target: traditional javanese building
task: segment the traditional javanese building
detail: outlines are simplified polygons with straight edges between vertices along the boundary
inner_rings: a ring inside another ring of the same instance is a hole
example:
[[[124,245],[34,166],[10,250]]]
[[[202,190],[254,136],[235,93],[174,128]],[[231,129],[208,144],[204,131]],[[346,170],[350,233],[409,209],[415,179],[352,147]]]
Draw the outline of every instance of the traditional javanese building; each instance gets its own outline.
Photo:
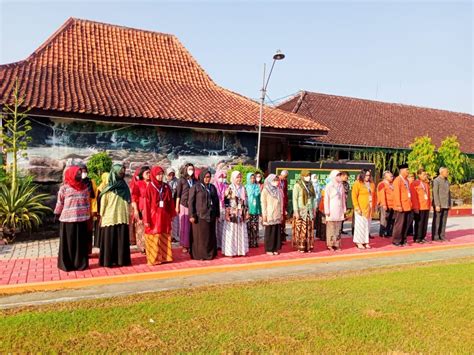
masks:
[[[214,166],[218,164],[253,163],[255,159],[259,116],[259,103],[219,86],[215,83],[174,35],[160,33],[71,18],[25,60],[0,66],[0,105],[11,102],[17,81],[24,108],[28,108],[33,127],[31,144],[28,153],[28,158],[22,161],[23,166],[35,174],[37,182],[60,182],[63,167],[72,160],[86,160],[97,151],[106,150],[114,160],[128,162],[131,168],[145,162],[166,167],[173,166],[177,168],[189,160],[199,166]],[[289,142],[292,137],[312,139],[327,134],[328,128],[312,119],[274,108],[265,107],[262,127],[261,166],[265,167],[268,161],[289,158]]]

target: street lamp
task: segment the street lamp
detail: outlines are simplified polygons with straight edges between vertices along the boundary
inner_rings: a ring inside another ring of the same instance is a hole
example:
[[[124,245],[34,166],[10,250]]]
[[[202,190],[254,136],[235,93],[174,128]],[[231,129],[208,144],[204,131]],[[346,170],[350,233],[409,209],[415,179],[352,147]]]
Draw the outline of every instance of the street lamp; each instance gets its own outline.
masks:
[[[263,111],[266,94],[267,87],[276,61],[284,59],[286,57],[279,49],[273,57],[273,62],[268,76],[266,79],[266,65],[264,62],[263,77],[263,82],[261,91],[260,110],[259,115],[258,138],[257,146],[256,161],[256,167],[258,170],[259,166],[260,151],[261,139],[262,121],[263,117]]]

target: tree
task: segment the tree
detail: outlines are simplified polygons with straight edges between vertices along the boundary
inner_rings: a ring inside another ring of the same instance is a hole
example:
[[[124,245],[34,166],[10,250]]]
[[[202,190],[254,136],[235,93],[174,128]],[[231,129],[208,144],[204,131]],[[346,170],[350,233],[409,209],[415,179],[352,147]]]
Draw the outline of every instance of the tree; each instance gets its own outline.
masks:
[[[459,183],[463,181],[466,175],[466,171],[465,166],[466,166],[467,156],[461,152],[459,143],[457,137],[455,135],[446,137],[442,142],[438,150],[438,163],[440,167],[447,167],[450,172],[450,180],[455,183]]]
[[[112,160],[106,152],[100,152],[91,156],[91,157],[87,163],[87,167],[90,178],[96,181],[97,184],[99,184],[101,180],[102,173],[111,171],[112,165]]]
[[[414,141],[410,146],[412,150],[408,155],[408,163],[410,171],[416,173],[417,170],[421,168],[425,169],[426,172],[432,176],[435,176],[436,172],[436,155],[435,146],[432,142],[430,136],[424,136],[420,137],[416,137]]]
[[[13,104],[9,105],[5,104],[3,108],[4,113],[1,118],[2,124],[0,135],[4,153],[11,153],[13,159],[9,165],[7,160],[5,164],[8,168],[11,180],[11,186],[12,190],[15,190],[18,182],[18,160],[19,156],[26,157],[28,144],[31,142],[31,137],[27,134],[32,128],[27,114],[28,110],[21,111],[20,108],[24,101],[25,100],[19,97],[19,88],[18,81],[17,79],[13,95]]]

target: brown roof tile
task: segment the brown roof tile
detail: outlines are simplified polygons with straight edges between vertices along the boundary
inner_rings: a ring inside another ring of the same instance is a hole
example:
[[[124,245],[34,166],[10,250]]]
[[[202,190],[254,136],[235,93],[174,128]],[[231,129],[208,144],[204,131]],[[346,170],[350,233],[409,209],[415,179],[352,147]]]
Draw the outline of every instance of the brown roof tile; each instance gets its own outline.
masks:
[[[24,61],[0,66],[0,103],[10,102],[16,77],[20,84],[20,94],[25,97],[24,105],[35,110],[73,114],[97,115],[106,121],[116,117],[131,121],[135,118],[146,119],[151,123],[169,123],[201,125],[224,125],[230,129],[237,128],[254,131],[258,123],[259,103],[217,86],[175,36],[171,35],[71,18],[39,48]],[[265,106],[263,128],[306,134],[323,134],[328,131],[324,126],[302,116]]]
[[[401,104],[388,103],[355,98],[309,92],[304,91],[278,106],[281,109],[306,116],[330,128],[327,136],[318,138],[319,141],[339,145],[396,148],[408,148],[413,141],[415,137],[426,135],[430,136],[437,147],[447,135],[457,135],[462,150],[467,153],[474,153],[474,116],[469,114]]]

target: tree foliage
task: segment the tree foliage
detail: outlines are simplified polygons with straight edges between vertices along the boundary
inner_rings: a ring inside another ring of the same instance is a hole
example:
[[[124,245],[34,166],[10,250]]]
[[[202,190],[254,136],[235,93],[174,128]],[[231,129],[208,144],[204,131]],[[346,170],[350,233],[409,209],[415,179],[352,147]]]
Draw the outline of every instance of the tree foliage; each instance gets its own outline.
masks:
[[[2,144],[4,153],[11,153],[12,158],[11,162],[6,161],[5,164],[9,173],[11,176],[12,189],[14,189],[18,182],[18,158],[21,156],[26,157],[28,144],[31,142],[31,138],[28,134],[32,128],[31,123],[27,118],[28,109],[24,110],[20,109],[25,99],[19,97],[19,87],[17,80],[13,94],[13,101],[12,105],[5,104],[3,108],[4,113],[2,115],[2,130],[0,133],[0,140]]]
[[[455,183],[459,183],[463,181],[466,176],[466,172],[467,156],[461,152],[460,147],[459,141],[455,135],[446,137],[442,142],[438,150],[438,164],[440,167],[443,166],[448,168],[450,172],[450,180]]]
[[[91,156],[91,157],[87,163],[88,174],[91,179],[95,180],[96,183],[99,184],[101,180],[101,176],[104,172],[108,172],[112,169],[113,162],[109,155],[105,152],[100,152]]]
[[[436,155],[435,146],[432,142],[430,136],[423,136],[421,137],[416,137],[412,144],[410,144],[411,151],[408,155],[407,161],[411,172],[416,173],[417,169],[424,168],[426,172],[432,176],[436,176],[436,168],[437,162]]]

